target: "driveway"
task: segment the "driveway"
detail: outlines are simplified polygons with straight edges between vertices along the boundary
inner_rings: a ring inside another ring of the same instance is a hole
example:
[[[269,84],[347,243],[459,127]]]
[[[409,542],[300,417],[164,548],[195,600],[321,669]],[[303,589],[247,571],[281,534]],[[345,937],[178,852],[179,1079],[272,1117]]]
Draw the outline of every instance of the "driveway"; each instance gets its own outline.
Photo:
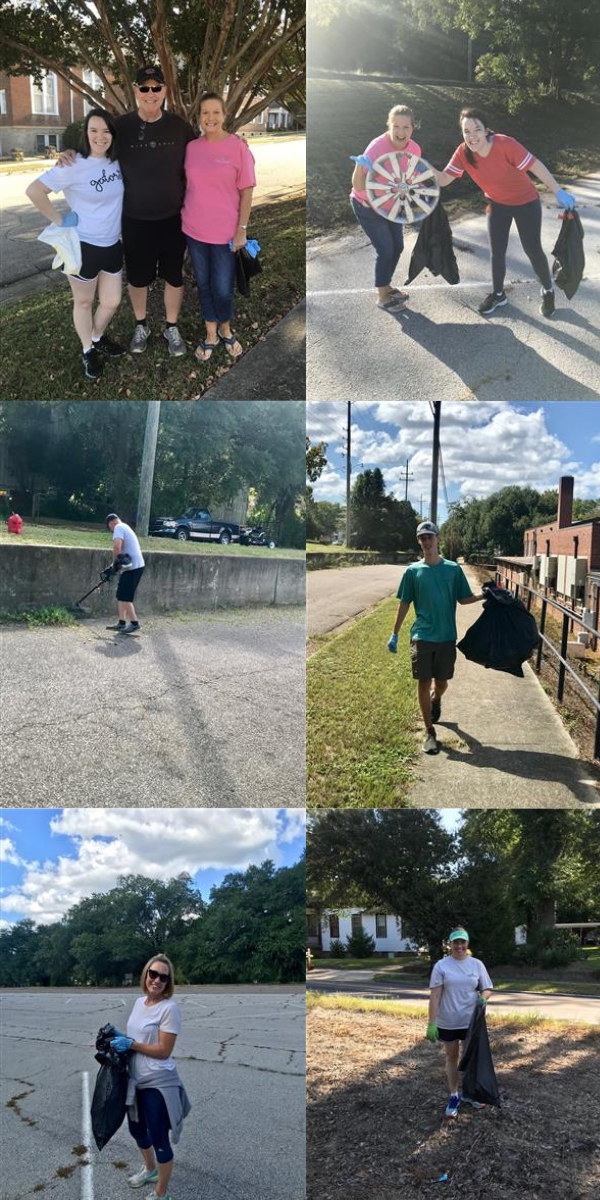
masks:
[[[5,627],[1,636],[2,682],[1,703],[3,803],[10,807],[162,805],[174,807],[305,806],[305,726],[304,607],[275,609],[263,608],[215,614],[148,618],[139,636],[127,637],[106,631],[105,620],[86,621],[74,628],[28,630],[15,626]]]
[[[539,287],[513,227],[507,261],[507,289],[510,304],[489,318],[480,317],[476,307],[491,289],[487,234],[484,215],[469,216],[452,224],[461,281],[455,288],[423,271],[409,288],[410,306],[396,318],[375,308],[373,285],[374,251],[360,229],[338,238],[319,239],[309,245],[307,267],[308,323],[308,399],[347,400],[349,396],[374,395],[382,402],[418,398],[422,400],[514,400],[546,401],[550,395],[572,400],[597,399],[600,383],[600,349],[597,338],[597,318],[600,290],[600,173],[572,185],[585,231],[586,276],[572,302],[557,290],[557,310],[551,321],[541,317]],[[542,193],[544,246],[549,258],[559,232],[558,209],[550,193]],[[394,279],[397,286],[403,286],[417,233],[408,229],[404,254]],[[361,347],[358,353],[348,353],[352,346]]]

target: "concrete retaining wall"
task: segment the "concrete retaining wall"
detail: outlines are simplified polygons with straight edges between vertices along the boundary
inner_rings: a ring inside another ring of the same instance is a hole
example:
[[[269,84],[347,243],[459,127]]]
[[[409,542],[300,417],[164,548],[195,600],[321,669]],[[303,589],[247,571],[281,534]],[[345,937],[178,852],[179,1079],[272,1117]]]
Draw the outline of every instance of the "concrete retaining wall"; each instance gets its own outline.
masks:
[[[253,556],[151,552],[145,555],[146,567],[136,597],[136,604],[141,615],[175,610],[200,611],[223,607],[239,607],[256,604],[273,605],[305,604],[305,565],[303,560]],[[39,546],[17,542],[0,545],[0,611],[15,612],[49,606],[71,606],[98,581],[100,571],[111,561],[110,547],[105,551],[82,548]],[[93,614],[104,615],[115,614],[116,581],[112,579],[83,603]]]

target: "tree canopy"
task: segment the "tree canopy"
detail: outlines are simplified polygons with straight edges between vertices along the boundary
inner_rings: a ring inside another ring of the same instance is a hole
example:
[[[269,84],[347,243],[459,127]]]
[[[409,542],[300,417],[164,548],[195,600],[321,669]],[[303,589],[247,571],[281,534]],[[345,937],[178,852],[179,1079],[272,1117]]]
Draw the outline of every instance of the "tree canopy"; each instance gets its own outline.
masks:
[[[450,505],[450,516],[441,529],[441,540],[444,550],[451,559],[461,555],[467,558],[473,555],[522,555],[524,534],[527,529],[553,521],[558,512],[558,493],[556,489],[549,489],[541,493],[530,487],[511,485],[483,499],[469,498]],[[575,500],[573,508],[574,519],[582,519],[600,511],[600,498],[596,500]]]
[[[351,497],[352,543],[357,549],[368,549],[383,552],[392,552],[400,550],[416,550],[416,529],[420,518],[408,501],[397,500],[392,493],[387,493],[383,476],[379,468],[365,470],[357,476],[353,485]]]
[[[305,10],[303,0],[184,0],[180,5],[166,0],[92,0],[40,0],[36,3],[15,4],[12,0],[0,0],[0,66],[10,74],[30,74],[39,79],[44,72],[54,71],[68,86],[91,102],[120,115],[135,108],[132,80],[140,66],[159,62],[168,88],[170,109],[197,124],[201,95],[208,90],[227,95],[231,131],[250,121],[270,103],[281,102],[302,120],[305,106]],[[75,71],[77,65],[88,69],[87,83]],[[90,71],[100,80],[100,87],[94,86]]]
[[[110,892],[92,895],[71,908],[60,922],[37,926],[28,918],[0,931],[0,986],[15,987],[85,985],[121,986],[131,976],[134,983],[152,953],[166,953],[173,961],[177,983],[292,982],[304,979],[305,862],[277,870],[270,860],[261,865],[228,874],[220,885],[212,889],[206,903],[187,873],[165,882],[138,875],[123,876]]]

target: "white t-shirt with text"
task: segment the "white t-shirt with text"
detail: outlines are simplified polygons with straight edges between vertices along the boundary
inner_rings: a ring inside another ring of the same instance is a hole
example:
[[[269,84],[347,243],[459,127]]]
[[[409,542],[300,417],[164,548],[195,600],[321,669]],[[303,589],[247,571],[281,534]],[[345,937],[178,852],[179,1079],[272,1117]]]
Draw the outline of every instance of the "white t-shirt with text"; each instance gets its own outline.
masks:
[[[435,964],[430,978],[430,988],[442,987],[441,998],[436,1020],[438,1028],[451,1030],[467,1028],[476,1005],[479,992],[494,988],[483,962],[471,956],[459,961],[449,955]]]
[[[79,153],[73,165],[52,167],[40,176],[39,180],[53,192],[62,192],[71,210],[78,214],[79,220],[76,230],[79,240],[98,247],[111,246],[120,240],[124,188],[121,171],[118,162],[111,162],[105,157],[100,158],[91,156],[83,158]]]
[[[160,1031],[178,1035],[181,1027],[180,1009],[176,1002],[170,998],[148,1006],[144,997],[139,997],[135,1003],[127,1023],[127,1036],[132,1038],[136,1042],[147,1045],[158,1045]],[[157,1059],[135,1051],[129,1061],[129,1074],[136,1081],[146,1081],[159,1071],[176,1069],[174,1060],[170,1057],[166,1059]]]
[[[130,526],[123,522],[119,522],[115,527],[113,531],[113,541],[118,538],[123,539],[123,548],[122,552],[130,555],[132,561],[130,566],[122,568],[125,570],[144,567],[145,563],[137,536]]]

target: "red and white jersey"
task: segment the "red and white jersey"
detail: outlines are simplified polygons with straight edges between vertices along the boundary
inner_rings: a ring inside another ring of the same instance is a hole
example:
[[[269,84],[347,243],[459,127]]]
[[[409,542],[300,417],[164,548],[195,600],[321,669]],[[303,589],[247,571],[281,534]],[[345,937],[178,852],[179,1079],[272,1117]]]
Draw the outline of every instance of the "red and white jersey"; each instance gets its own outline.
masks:
[[[475,166],[467,161],[464,143],[459,146],[445,168],[446,172],[458,178],[466,171],[482,190],[487,198],[500,204],[517,206],[528,203],[538,198],[538,193],[526,172],[535,161],[535,157],[511,136],[500,134],[494,134],[490,151],[486,158],[474,153]]]

